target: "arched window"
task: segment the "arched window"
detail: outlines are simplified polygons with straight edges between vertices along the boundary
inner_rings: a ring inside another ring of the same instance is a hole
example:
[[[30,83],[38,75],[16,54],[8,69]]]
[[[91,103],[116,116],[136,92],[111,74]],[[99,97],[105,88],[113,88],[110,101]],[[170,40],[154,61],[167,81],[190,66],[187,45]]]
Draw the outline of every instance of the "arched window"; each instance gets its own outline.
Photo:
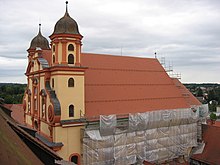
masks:
[[[45,89],[43,89],[40,91],[41,99],[41,115],[43,119],[46,119],[46,94],[47,96]]]
[[[37,98],[38,94],[38,90],[37,87],[34,87],[34,97],[33,95],[34,99],[33,97],[34,101],[34,106],[35,114],[38,109],[38,102]]]
[[[55,52],[55,45],[53,45],[53,52]]]
[[[37,87],[35,87],[34,90],[34,95],[36,96],[38,92],[37,89]]]
[[[37,131],[38,129],[38,122],[36,121],[34,121],[34,126]]]
[[[72,162],[78,165],[79,163],[80,165],[80,155],[77,153],[73,153],[75,154],[71,154],[69,158],[70,162]]]
[[[53,54],[53,63],[55,63],[55,56]]]
[[[68,83],[68,87],[74,87],[74,79],[73,78],[69,78]]]
[[[68,45],[68,50],[70,51],[74,51],[74,46],[71,44]]]
[[[74,58],[73,54],[69,54],[68,59],[68,64],[74,64]]]
[[[28,113],[31,113],[31,93],[30,89],[27,90],[28,98],[28,106],[27,104],[28,108]]]
[[[54,88],[54,78],[52,78],[52,88]]]
[[[75,106],[71,105],[69,107],[69,117],[74,117],[74,107]]]
[[[78,164],[78,156],[74,155],[76,156],[72,156],[71,158],[71,162],[76,163],[74,164]]]
[[[32,112],[31,111],[31,95],[28,95],[28,113]]]

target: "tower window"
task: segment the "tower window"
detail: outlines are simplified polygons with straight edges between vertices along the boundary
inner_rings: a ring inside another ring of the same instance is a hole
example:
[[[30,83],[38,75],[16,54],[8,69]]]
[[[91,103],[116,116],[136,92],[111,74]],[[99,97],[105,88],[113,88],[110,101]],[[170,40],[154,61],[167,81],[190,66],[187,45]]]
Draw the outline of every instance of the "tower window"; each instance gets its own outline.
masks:
[[[68,47],[69,52],[70,51],[74,51],[74,47],[73,44],[69,44]]]
[[[74,87],[74,79],[73,78],[69,78],[68,83],[68,87]]]
[[[71,105],[69,107],[69,117],[74,117],[74,107],[75,106]]]
[[[55,52],[55,45],[53,45],[53,52]]]
[[[54,78],[52,78],[52,88],[54,88]]]
[[[68,59],[68,64],[74,64],[74,58],[73,54],[69,54]]]
[[[55,56],[53,54],[53,63],[55,63]]]

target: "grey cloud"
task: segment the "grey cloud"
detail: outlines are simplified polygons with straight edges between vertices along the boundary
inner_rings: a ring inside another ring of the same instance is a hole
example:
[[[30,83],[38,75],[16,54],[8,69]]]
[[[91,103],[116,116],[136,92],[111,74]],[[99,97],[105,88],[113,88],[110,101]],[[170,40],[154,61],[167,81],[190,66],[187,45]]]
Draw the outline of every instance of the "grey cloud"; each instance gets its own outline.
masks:
[[[167,60],[173,62],[177,71],[182,72],[184,76],[183,81],[198,81],[216,81],[220,82],[220,79],[214,76],[217,71],[220,57],[220,22],[218,21],[220,17],[220,1],[216,0],[211,1],[207,0],[194,1],[190,0],[140,0],[136,1],[130,0],[113,1],[105,0],[101,1],[97,0],[77,0],[69,3],[69,13],[79,24],[80,31],[84,37],[83,42],[83,51],[88,52],[112,54],[120,55],[122,50],[123,55],[146,57],[154,57],[155,50],[159,57],[165,56]],[[26,51],[32,38],[37,35],[39,19],[41,20],[43,33],[46,38],[52,34],[55,23],[63,16],[65,9],[65,3],[59,0],[52,1],[42,1],[15,0],[9,1],[3,0],[0,9],[2,17],[0,19],[0,57],[6,57],[9,59],[25,59],[27,55]],[[202,78],[195,75],[202,72],[207,75]],[[18,72],[25,72],[26,63]],[[15,71],[10,71],[9,77]],[[204,69],[204,65],[210,69]],[[0,80],[2,75],[0,72]],[[4,70],[5,74],[8,71]]]

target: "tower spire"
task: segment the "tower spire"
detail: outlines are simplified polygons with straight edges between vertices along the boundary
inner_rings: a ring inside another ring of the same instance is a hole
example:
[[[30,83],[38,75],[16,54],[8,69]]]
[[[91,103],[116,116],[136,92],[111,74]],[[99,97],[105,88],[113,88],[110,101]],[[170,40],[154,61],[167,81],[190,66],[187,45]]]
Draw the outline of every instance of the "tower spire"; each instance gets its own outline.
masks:
[[[64,2],[66,3],[66,13],[68,13],[68,1]]]
[[[41,33],[41,23],[39,23],[39,33]]]

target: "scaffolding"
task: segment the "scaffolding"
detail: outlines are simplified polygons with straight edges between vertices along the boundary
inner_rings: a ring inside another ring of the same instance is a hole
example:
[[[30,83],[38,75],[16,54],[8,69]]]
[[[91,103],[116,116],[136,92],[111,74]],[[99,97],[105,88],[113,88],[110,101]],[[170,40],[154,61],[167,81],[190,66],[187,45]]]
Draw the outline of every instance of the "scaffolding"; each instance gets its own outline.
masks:
[[[180,156],[188,157],[192,147],[197,147],[197,140],[201,139],[200,124],[208,114],[208,109],[207,105],[202,105],[200,106],[193,106],[192,108],[167,110],[152,111],[143,113],[129,114],[127,121],[123,124],[119,123],[120,119],[117,119],[116,115],[100,116],[99,128],[91,127],[85,127],[83,141],[83,164],[92,165],[114,165],[141,164],[144,160],[149,162],[158,164],[162,162],[171,160]]]

